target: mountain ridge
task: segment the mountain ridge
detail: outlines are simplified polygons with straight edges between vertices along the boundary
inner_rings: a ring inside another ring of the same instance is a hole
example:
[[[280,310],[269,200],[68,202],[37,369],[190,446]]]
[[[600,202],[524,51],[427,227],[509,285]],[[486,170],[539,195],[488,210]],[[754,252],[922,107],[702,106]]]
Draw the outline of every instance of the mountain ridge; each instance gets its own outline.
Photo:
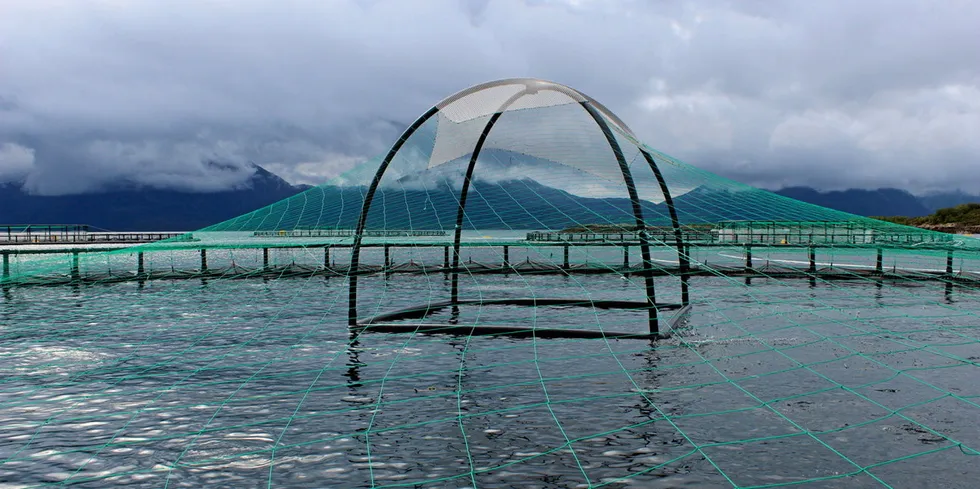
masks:
[[[897,215],[916,217],[927,215],[932,212],[915,196],[907,191],[893,188],[865,189],[852,189],[824,192],[808,187],[797,186],[784,188],[774,192],[777,194],[812,204],[862,216]]]
[[[87,224],[98,228],[119,231],[191,231],[244,214],[297,194],[309,186],[293,186],[277,175],[254,164],[255,171],[244,184],[233,189],[215,192],[198,192],[152,188],[120,182],[99,193],[45,196],[26,193],[18,182],[0,183],[0,224]]]
[[[308,185],[294,185],[258,165],[252,165],[256,170],[244,184],[234,189],[207,193],[118,185],[99,193],[51,196],[30,195],[17,183],[0,183],[0,224],[85,224],[118,231],[191,231],[227,221],[295,196],[313,187]],[[468,205],[466,228],[561,228],[594,220],[599,216],[614,216],[627,220],[632,212],[627,198],[595,198],[579,196],[526,179],[492,183],[474,181],[476,191]],[[768,193],[762,190],[750,191],[757,198],[774,194],[856,215],[922,217],[942,208],[969,202],[980,202],[980,197],[960,192],[916,196],[906,191],[892,188],[858,189],[824,192],[806,186],[794,186]],[[369,218],[369,224],[386,225],[385,220],[409,223],[414,227],[453,228],[458,190],[443,186],[434,191],[388,190],[379,193],[382,203],[386,194],[412,211],[389,206],[389,215],[377,217],[377,210]],[[757,206],[747,206],[744,196],[724,195],[722,191],[699,188],[675,198],[678,211],[686,221],[709,220],[767,219],[773,216],[758,214]],[[363,189],[320,186],[321,192],[308,193],[303,199],[321,199],[320,204],[325,209],[323,221],[314,224],[347,227],[355,225]],[[643,208],[651,225],[668,223],[664,204],[644,202]],[[508,209],[505,220],[487,202],[518,202],[521,209]],[[346,203],[336,215],[327,215],[332,202]]]

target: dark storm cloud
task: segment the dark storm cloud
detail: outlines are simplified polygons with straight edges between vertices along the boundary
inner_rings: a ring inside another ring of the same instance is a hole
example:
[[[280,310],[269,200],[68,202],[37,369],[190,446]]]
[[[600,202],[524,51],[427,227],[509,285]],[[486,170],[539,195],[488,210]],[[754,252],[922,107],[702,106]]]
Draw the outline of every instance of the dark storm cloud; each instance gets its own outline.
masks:
[[[764,186],[810,184],[828,188],[895,185],[917,190],[952,188],[980,191],[980,63],[980,48],[974,33],[980,7],[976,2],[846,1],[796,2],[572,1],[342,1],[138,2],[120,1],[60,2],[27,0],[3,2],[0,14],[0,181],[23,181],[29,191],[48,194],[92,191],[117,182],[201,190],[239,186],[250,173],[244,162],[260,163],[294,182],[320,183],[385,150],[403,126],[444,95],[485,80],[517,76],[545,77],[583,90],[616,111],[650,145],[722,175]]]

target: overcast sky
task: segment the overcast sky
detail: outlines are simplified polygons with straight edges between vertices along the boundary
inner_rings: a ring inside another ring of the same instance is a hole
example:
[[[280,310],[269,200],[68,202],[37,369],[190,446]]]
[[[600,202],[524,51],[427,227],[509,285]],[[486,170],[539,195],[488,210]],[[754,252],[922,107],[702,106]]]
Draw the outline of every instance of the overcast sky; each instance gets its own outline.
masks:
[[[769,188],[800,184],[824,188],[896,186],[917,192],[956,188],[980,194],[980,2],[969,0],[920,1],[886,0],[752,1],[458,0],[164,1],[0,0],[0,182],[23,181],[27,191],[44,194],[90,192],[117,182],[203,190],[238,186],[249,173],[208,168],[201,161],[256,162],[296,183],[320,183],[385,150],[401,129],[439,99],[468,86],[493,79],[523,76],[545,78],[575,87],[599,100],[625,120],[645,143],[687,162],[737,180]]]

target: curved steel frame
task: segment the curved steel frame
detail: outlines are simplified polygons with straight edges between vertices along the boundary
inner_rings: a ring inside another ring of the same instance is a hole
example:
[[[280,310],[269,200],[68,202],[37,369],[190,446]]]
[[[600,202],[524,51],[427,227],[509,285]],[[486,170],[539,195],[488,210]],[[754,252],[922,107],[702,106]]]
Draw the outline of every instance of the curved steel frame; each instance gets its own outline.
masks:
[[[620,146],[606,118],[610,119],[619,129],[632,136],[631,131],[622,121],[595,100],[569,87],[533,79],[511,79],[478,85],[457,93],[429,109],[410,126],[393,145],[380,165],[365,195],[352,246],[350,269],[349,273],[348,322],[350,326],[357,326],[357,284],[362,236],[366,227],[368,215],[372,201],[383,176],[394,157],[408,139],[425,123],[447,105],[465,96],[489,87],[518,82],[525,84],[525,89],[512,96],[495,111],[485,126],[471,154],[460,195],[454,232],[451,295],[450,305],[458,305],[458,282],[460,247],[463,220],[465,216],[465,204],[476,163],[483,146],[494,125],[507,108],[523,96],[543,88],[561,92],[576,100],[593,119],[602,131],[620,167],[631,202],[639,239],[647,299],[646,304],[649,316],[649,330],[651,334],[659,334],[658,314],[652,270],[652,263],[645,221],[635,183]],[[657,178],[670,213],[682,277],[682,305],[688,305],[687,265],[688,260],[675,207],[665,180],[655,161],[649,153],[640,148],[641,152]]]
[[[662,172],[651,155],[647,151],[640,148],[640,150],[655,176],[662,191],[672,224],[675,240],[675,246],[677,251],[679,267],[681,276],[682,302],[685,306],[689,304],[689,287],[688,282],[690,265],[688,249],[684,246],[683,235],[674,203],[665,179],[664,178]]]
[[[620,146],[611,129],[599,113],[586,102],[581,102],[582,106],[596,122],[605,136],[619,164],[629,196],[636,223],[637,231],[640,245],[643,268],[649,315],[649,330],[651,334],[659,333],[658,314],[655,299],[655,290],[653,277],[651,273],[652,263],[647,234],[645,221],[633,178]]]

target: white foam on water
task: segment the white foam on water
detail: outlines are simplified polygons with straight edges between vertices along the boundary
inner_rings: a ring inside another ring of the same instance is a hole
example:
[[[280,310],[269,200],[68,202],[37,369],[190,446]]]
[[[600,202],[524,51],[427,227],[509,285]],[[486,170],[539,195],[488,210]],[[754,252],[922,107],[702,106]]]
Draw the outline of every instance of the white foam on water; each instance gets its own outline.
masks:
[[[32,345],[25,348],[24,346],[0,348],[0,357],[5,357],[5,361],[9,366],[6,370],[11,370],[19,374],[38,375],[67,374],[82,368],[90,368],[104,362],[110,355],[77,348],[45,345]]]
[[[218,471],[230,469],[266,469],[271,465],[278,467],[290,467],[300,464],[316,465],[344,454],[340,453],[331,453],[327,454],[298,456],[288,455],[276,455],[274,462],[270,454],[250,454],[235,458],[230,458],[225,461],[215,461],[205,464],[199,464],[189,463],[195,472],[202,471]],[[327,469],[339,472],[348,470],[343,468]],[[376,469],[385,465],[385,464],[372,464]],[[355,467],[360,464],[350,464]]]
[[[120,436],[115,439],[116,442],[121,443],[128,443],[145,442],[151,439],[142,437],[124,436]]]
[[[360,403],[364,404],[377,402],[375,398],[354,396],[353,396],[346,396],[341,398],[341,401],[351,403]]]
[[[109,424],[109,423],[101,421],[92,421],[90,422],[76,423],[64,425],[66,428],[73,429],[85,429],[99,426],[103,426]]]
[[[263,433],[229,433],[222,438],[229,441],[252,441],[268,443],[273,443],[275,440],[272,435]]]

